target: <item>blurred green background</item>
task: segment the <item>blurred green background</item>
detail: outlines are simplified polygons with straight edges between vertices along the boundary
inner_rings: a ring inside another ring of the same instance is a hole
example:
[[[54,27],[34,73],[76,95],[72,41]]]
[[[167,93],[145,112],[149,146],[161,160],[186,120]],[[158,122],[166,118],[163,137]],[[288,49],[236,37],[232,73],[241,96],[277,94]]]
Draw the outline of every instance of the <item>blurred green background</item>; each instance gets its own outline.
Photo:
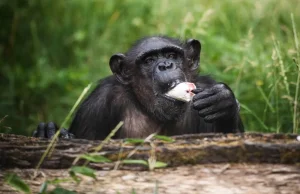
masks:
[[[300,0],[202,0],[155,0],[151,1],[131,0],[0,0],[0,9],[0,132],[30,135],[39,121],[54,121],[58,123],[62,122],[85,86],[111,74],[108,64],[111,55],[117,52],[124,52],[136,40],[144,36],[162,34],[182,38],[195,38],[201,40],[202,45],[201,64],[201,74],[209,74],[219,81],[228,83],[234,91],[242,106],[241,112],[247,131],[280,132],[299,132],[299,96],[298,92],[299,82],[299,51],[297,44],[300,28]],[[293,25],[291,14],[293,13],[295,29]]]

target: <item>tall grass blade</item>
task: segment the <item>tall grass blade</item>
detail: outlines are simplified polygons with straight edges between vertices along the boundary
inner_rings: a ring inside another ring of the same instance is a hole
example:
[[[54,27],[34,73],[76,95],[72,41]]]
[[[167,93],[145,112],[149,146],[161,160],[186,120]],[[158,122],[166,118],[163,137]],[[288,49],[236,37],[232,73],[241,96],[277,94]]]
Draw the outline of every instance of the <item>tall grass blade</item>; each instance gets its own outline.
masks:
[[[295,44],[297,55],[296,66],[297,64],[297,75],[296,90],[294,100],[293,118],[293,133],[298,133],[298,118],[297,120],[298,111],[297,113],[298,107],[298,101],[299,93],[300,75],[300,57],[299,42],[297,34],[296,27],[294,19],[294,15],[292,14],[291,13],[291,18],[292,22],[293,30]]]
[[[39,169],[46,156],[50,153],[51,153],[50,150],[53,150],[54,147],[60,133],[60,132],[62,129],[64,127],[71,117],[71,116],[83,98],[89,90],[92,84],[90,84],[86,87],[85,87],[83,91],[70,111],[67,116],[64,120],[61,126],[54,136],[52,137],[51,141],[48,146],[46,150],[42,156],[37,166],[36,167],[36,172]]]

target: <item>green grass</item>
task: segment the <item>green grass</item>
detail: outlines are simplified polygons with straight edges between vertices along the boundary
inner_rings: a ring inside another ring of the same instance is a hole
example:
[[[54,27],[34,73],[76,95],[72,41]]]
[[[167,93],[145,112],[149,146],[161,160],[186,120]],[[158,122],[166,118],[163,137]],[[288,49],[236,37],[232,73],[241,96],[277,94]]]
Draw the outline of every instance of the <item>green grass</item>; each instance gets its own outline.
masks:
[[[0,132],[8,131],[4,126],[11,127],[10,133],[30,134],[38,122],[52,120],[61,123],[85,86],[92,82],[111,74],[108,64],[109,58],[114,53],[123,52],[137,39],[146,35],[161,34],[183,38],[195,38],[200,40],[202,44],[201,63],[201,74],[209,74],[219,81],[229,83],[242,105],[241,112],[247,131],[280,132],[299,132],[299,111],[300,53],[299,49],[300,1],[296,0],[285,1],[281,0],[218,0],[204,1],[192,0],[188,1],[178,0],[174,1],[168,0],[142,1],[138,0],[90,1],[73,0],[59,1],[47,0],[43,1],[33,0],[21,2],[7,0],[0,3],[0,22],[1,26],[0,37],[7,41],[0,45],[0,51],[3,56],[0,60],[0,111],[0,118],[9,115],[0,124]]]

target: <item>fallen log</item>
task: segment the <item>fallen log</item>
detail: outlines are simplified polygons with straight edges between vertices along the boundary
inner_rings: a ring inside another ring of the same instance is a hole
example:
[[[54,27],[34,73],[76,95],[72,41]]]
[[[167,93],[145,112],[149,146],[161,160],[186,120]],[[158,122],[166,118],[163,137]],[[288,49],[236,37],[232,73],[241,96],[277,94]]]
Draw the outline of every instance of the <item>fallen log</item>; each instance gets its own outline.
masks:
[[[297,139],[297,135],[289,134],[272,134],[247,133],[243,134],[192,134],[172,137],[175,141],[170,143],[159,140],[153,140],[152,143],[144,143],[140,145],[124,143],[124,140],[110,140],[98,153],[113,161],[109,163],[90,163],[89,165],[96,168],[105,169],[110,169],[114,167],[116,162],[127,158],[128,154],[134,152],[130,159],[148,160],[153,150],[157,161],[165,162],[170,166],[179,166],[189,164],[228,163],[250,163],[295,164],[300,163],[300,143]],[[42,139],[9,134],[0,134],[0,168],[4,169],[11,168],[34,168],[45,151],[50,141],[46,139]],[[69,168],[72,164],[75,158],[81,154],[94,152],[94,148],[99,145],[102,141],[92,141],[80,139],[73,139],[71,140],[59,140],[50,158],[46,157],[41,167],[49,169],[58,169]],[[134,165],[124,165],[120,168],[134,168]],[[81,159],[80,163],[84,162]]]

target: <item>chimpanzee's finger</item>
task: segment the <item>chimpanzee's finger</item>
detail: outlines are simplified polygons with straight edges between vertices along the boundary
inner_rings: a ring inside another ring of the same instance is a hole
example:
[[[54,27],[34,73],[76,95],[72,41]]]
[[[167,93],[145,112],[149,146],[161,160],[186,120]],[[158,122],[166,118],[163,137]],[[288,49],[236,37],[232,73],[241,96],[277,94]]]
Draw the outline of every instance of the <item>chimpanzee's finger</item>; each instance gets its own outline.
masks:
[[[205,90],[202,88],[197,88],[191,91],[195,94],[196,94]]]
[[[228,86],[222,83],[217,83],[219,84],[215,84],[213,87],[209,88],[216,93],[221,91],[228,90],[230,92],[231,92]]]
[[[46,136],[47,138],[51,138],[55,135],[57,128],[56,124],[53,122],[49,122],[46,127]]]
[[[37,129],[34,133],[34,137],[46,138],[45,137],[45,123],[41,122],[37,127]]]
[[[218,102],[220,103],[216,103],[209,106],[201,109],[197,109],[198,111],[199,116],[204,117],[208,115],[215,114],[213,113],[221,112],[225,110],[227,110],[232,106],[234,105],[230,102]]]
[[[75,135],[71,133],[69,133],[67,129],[63,128],[62,128],[60,132],[60,138],[67,139],[71,139],[75,138]]]
[[[216,93],[212,90],[210,89],[205,89],[205,90],[196,94],[195,95],[193,98],[193,102],[197,101],[201,99],[207,98],[215,94]]]
[[[196,101],[194,96],[193,100],[193,106],[196,110],[200,110],[207,107],[212,105],[219,101],[219,96],[217,95],[213,95],[211,96],[207,96],[207,97],[203,99],[198,99]],[[196,94],[198,95],[201,93]]]
[[[204,119],[206,122],[210,123],[215,121],[221,118],[226,117],[227,114],[229,114],[225,111],[223,112],[219,112],[209,115],[205,116]]]

